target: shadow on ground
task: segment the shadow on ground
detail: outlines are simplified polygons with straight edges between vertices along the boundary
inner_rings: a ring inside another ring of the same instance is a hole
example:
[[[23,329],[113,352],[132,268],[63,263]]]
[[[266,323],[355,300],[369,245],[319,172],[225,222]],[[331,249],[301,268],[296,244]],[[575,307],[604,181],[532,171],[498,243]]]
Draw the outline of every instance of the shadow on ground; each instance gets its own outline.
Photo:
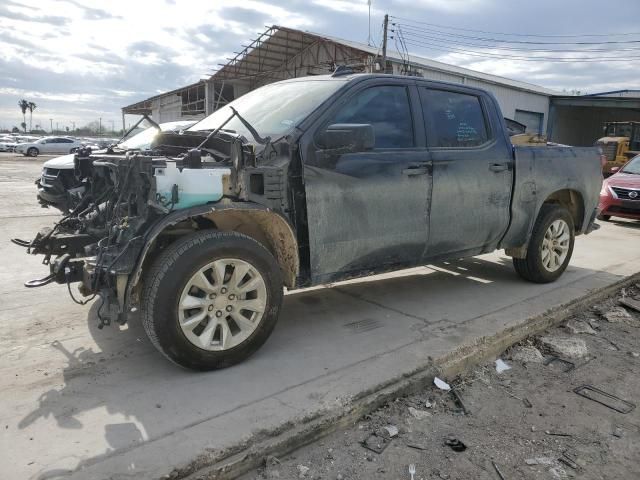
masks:
[[[135,317],[126,328],[113,326],[98,330],[97,302],[92,306],[87,320],[90,332],[97,345],[96,349],[70,348],[60,341],[52,341],[51,348],[67,362],[62,372],[62,386],[52,388],[40,396],[34,409],[19,421],[19,428],[25,430],[43,418],[53,418],[61,430],[68,431],[69,443],[82,430],[96,438],[103,438],[104,451],[81,460],[75,470],[43,470],[37,478],[48,479],[65,476],[122,452],[277,395],[306,382],[344,370],[386,352],[422,341],[427,336],[442,335],[443,326],[449,330],[472,320],[580,280],[598,272],[571,266],[559,282],[553,285],[532,285],[519,280],[512,268],[510,259],[502,258],[492,261],[470,258],[406,271],[391,278],[372,277],[327,287],[294,292],[286,295],[281,318],[274,334],[259,352],[242,364],[218,372],[198,373],[184,370],[169,362],[152,347]],[[106,409],[109,421],[116,417],[119,421],[100,425],[84,423],[83,414],[98,408]],[[311,392],[311,396],[321,407],[328,392]],[[425,363],[430,352],[424,352]],[[611,274],[611,283],[618,278]]]

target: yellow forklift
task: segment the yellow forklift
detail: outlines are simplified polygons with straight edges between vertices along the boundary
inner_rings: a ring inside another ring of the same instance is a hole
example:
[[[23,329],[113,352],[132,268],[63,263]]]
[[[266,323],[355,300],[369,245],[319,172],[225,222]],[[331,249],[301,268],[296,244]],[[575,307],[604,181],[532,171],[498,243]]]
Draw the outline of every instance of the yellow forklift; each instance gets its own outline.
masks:
[[[597,140],[595,145],[601,147],[602,153],[606,159],[603,169],[603,173],[607,176],[612,174],[611,168],[616,167],[620,167],[626,163],[629,159],[636,155],[640,154],[640,122],[630,121],[624,122],[606,122],[603,129],[605,136]]]

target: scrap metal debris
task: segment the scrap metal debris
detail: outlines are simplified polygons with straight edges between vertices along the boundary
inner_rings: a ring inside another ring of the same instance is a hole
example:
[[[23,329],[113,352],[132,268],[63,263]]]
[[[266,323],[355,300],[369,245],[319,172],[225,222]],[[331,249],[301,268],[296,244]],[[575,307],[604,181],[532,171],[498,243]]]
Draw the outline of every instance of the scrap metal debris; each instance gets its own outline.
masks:
[[[500,470],[497,464],[493,461],[492,460],[492,464],[498,475],[501,480],[506,480],[504,476]]]
[[[610,393],[606,392],[591,385],[583,385],[574,389],[574,393],[593,401],[601,404],[617,412],[625,414],[629,413],[635,409],[636,405],[620,398]]]
[[[580,470],[580,466],[578,463],[578,458],[576,454],[568,451],[565,451],[558,459],[559,462],[563,463],[571,468],[575,470]]]
[[[544,365],[547,366],[556,363],[564,365],[564,367],[563,372],[566,373],[576,368],[575,363],[562,358],[560,358],[556,356],[551,356],[545,360]]]
[[[470,412],[466,407],[462,400],[461,396],[457,390],[456,389],[452,389],[451,388],[450,393],[454,399],[455,403],[459,406],[461,410],[464,415],[468,415],[471,413]]]

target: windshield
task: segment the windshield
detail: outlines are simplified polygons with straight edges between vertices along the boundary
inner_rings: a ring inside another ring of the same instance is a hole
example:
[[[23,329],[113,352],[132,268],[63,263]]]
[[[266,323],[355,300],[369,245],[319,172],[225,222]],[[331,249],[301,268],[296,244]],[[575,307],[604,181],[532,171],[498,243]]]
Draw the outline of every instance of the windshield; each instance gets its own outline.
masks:
[[[640,156],[636,156],[631,160],[622,168],[621,172],[629,174],[633,174],[640,175]]]
[[[150,127],[137,134],[123,142],[119,143],[118,147],[126,150],[133,149],[138,149],[142,150],[150,148],[152,142],[159,130],[155,127]]]
[[[193,131],[212,130],[221,125],[232,113],[229,106],[233,106],[257,131],[262,136],[275,136],[282,135],[298,124],[344,84],[344,81],[326,80],[306,80],[267,85],[250,92],[221,108],[189,129]],[[224,126],[224,130],[231,130],[249,139],[253,137],[236,116]]]

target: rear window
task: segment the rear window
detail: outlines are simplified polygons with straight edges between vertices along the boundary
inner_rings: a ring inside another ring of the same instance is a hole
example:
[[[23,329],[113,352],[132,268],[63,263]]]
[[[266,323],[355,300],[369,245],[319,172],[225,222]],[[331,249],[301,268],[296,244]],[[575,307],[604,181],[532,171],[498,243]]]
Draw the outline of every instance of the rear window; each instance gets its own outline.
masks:
[[[485,117],[478,96],[442,90],[436,90],[424,89],[421,93],[422,105],[428,134],[428,144],[432,147],[454,147],[461,148],[478,146],[487,142],[489,137]]]

